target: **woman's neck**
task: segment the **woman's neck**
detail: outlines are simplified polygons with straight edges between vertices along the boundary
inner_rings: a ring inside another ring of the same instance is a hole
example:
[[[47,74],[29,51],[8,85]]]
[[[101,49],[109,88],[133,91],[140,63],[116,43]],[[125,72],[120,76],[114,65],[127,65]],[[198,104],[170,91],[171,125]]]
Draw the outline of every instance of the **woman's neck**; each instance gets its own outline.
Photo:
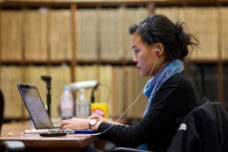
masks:
[[[161,61],[161,63],[158,67],[158,69],[156,73],[157,74],[151,75],[149,79],[150,79],[160,72],[169,62],[164,60],[162,63]]]

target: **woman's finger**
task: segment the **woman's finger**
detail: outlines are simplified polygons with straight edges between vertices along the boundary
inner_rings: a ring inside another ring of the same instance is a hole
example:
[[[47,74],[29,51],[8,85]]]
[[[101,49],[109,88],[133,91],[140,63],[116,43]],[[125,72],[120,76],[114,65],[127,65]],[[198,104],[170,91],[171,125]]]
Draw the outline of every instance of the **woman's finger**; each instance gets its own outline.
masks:
[[[96,113],[88,117],[88,119],[99,119],[99,117]]]
[[[63,126],[69,124],[71,122],[68,120],[63,120],[60,124],[59,128],[62,129]]]
[[[64,125],[62,129],[63,130],[68,129],[72,129],[70,125]]]

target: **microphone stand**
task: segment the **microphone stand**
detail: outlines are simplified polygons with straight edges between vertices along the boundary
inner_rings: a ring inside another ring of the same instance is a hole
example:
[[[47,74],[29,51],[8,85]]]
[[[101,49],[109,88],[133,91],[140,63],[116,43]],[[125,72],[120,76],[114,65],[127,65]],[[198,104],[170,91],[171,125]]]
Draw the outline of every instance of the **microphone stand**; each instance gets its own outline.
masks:
[[[47,83],[47,91],[48,89],[47,96],[47,112],[50,118],[51,116],[51,92],[50,94],[51,88],[51,77],[48,75],[42,75],[41,78],[43,80]]]

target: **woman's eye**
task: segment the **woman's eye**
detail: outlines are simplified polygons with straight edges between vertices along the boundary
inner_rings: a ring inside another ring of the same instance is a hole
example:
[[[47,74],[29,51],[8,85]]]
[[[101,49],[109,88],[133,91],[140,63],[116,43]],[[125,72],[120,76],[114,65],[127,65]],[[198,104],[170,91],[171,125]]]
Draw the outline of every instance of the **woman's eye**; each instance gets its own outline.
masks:
[[[141,51],[137,49],[138,50],[134,50],[135,53],[139,53]]]

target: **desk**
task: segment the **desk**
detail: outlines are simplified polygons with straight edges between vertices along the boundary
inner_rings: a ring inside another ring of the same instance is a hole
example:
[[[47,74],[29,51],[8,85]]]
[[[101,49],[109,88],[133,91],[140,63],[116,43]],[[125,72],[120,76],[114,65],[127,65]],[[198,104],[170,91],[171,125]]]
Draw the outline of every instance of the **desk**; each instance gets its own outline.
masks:
[[[88,145],[91,141],[91,135],[70,134],[70,135],[58,137],[42,137],[38,134],[23,134],[24,129],[33,129],[34,127],[28,124],[30,123],[27,122],[22,122],[18,123],[15,123],[3,124],[0,140],[0,144],[4,141],[8,140],[15,141],[23,141],[26,147],[26,151],[51,151],[65,151],[63,152],[70,151],[77,151],[78,148],[82,148]],[[8,135],[11,134],[12,132],[12,135]]]

